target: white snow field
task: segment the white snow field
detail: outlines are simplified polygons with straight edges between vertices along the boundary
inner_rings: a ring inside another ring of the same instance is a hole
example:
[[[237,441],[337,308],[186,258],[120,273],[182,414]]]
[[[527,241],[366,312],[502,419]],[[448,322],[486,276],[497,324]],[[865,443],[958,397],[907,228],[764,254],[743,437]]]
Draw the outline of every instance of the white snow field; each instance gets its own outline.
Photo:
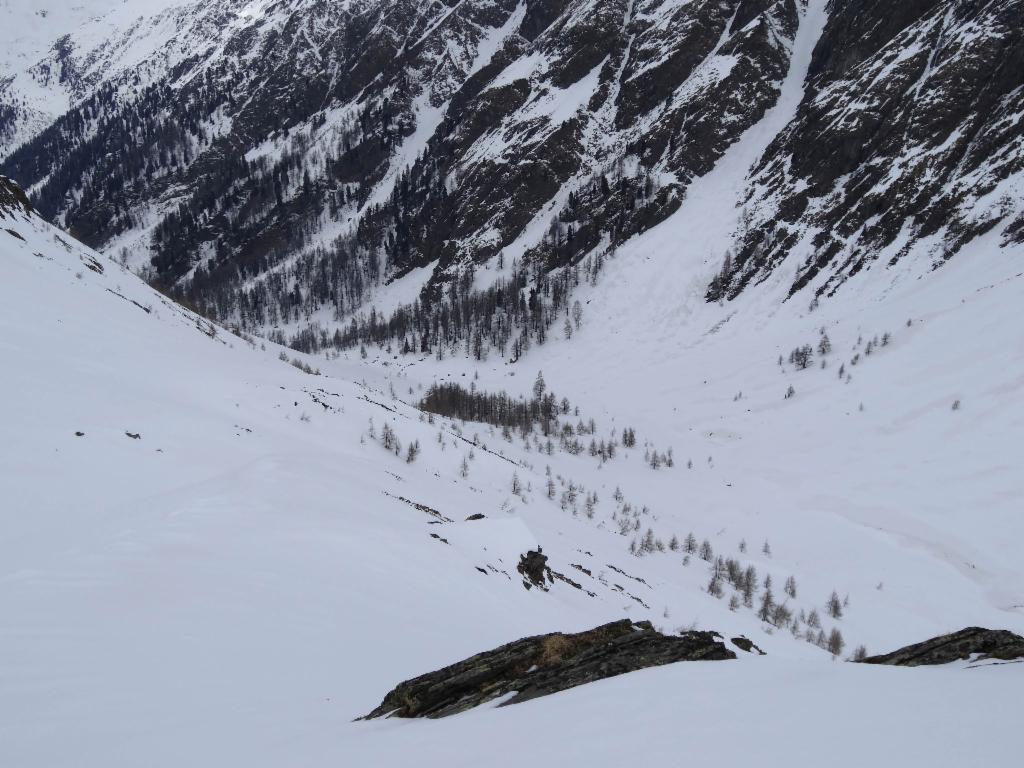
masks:
[[[0,425],[0,766],[520,765],[524,761],[598,766],[657,760],[777,765],[815,758],[831,765],[954,765],[1014,762],[1024,665],[895,670],[842,662],[858,643],[877,653],[971,624],[1024,631],[1021,500],[1022,371],[1020,254],[983,246],[926,277],[878,271],[812,315],[766,291],[730,307],[705,306],[685,277],[699,275],[671,221],[618,256],[587,300],[584,325],[573,341],[540,348],[513,369],[495,360],[480,368],[480,388],[528,388],[537,368],[606,433],[632,423],[639,445],[604,464],[589,455],[543,454],[484,425],[428,424],[411,405],[443,364],[374,360],[307,361],[330,375],[308,375],[279,359],[280,349],[247,342],[175,306],[121,268],[28,214],[0,213]],[[623,616],[650,619],[665,632],[692,626],[752,637],[769,655],[648,670],[509,708],[487,708],[442,721],[353,723],[397,682],[530,633],[588,628]],[[790,574],[800,586],[791,608],[820,613],[825,629],[840,628],[848,645],[840,659],[707,593],[708,563],[669,550],[634,558],[627,546],[649,526],[663,540],[689,533],[773,577],[777,594]],[[524,589],[514,565],[535,544],[594,596],[559,582],[547,592]],[[778,367],[777,355],[816,337],[823,324],[834,341],[828,369]],[[889,331],[893,340],[853,366],[850,384],[835,373],[857,339]],[[423,450],[413,464],[381,447],[384,424]],[[615,488],[639,513],[640,531],[620,536]],[[675,450],[676,466],[653,471],[642,458],[645,443]],[[833,588],[850,599],[840,620],[827,617],[824,604]],[[658,242],[678,260],[643,260]],[[579,491],[575,512],[560,505],[570,483]],[[556,500],[545,497],[546,465],[557,480]],[[590,520],[581,499],[593,491],[600,499]],[[443,368],[460,374],[468,363],[450,358]],[[511,494],[513,473],[526,490]]]
[[[684,761],[702,765],[959,766],[1019,763],[1024,664],[895,669],[845,663],[859,644],[876,654],[970,625],[1024,631],[1024,250],[986,235],[940,267],[924,248],[888,269],[886,254],[811,312],[810,290],[786,299],[801,253],[774,279],[719,307],[702,299],[738,220],[749,167],[794,112],[825,3],[811,0],[778,105],[693,186],[677,215],[618,250],[595,285],[582,288],[583,322],[572,338],[533,348],[520,363],[403,357],[376,348],[326,361],[233,335],[177,307],[119,266],[30,215],[0,207],[0,764],[17,768],[179,766],[607,766]],[[486,707],[441,721],[358,721],[398,682],[528,634],[585,629],[626,616],[650,620],[666,633],[692,627],[752,638],[769,655],[646,670],[511,707]],[[635,426],[639,444],[606,462],[478,425],[426,418],[414,407],[432,382],[448,379],[486,391],[529,392],[540,369],[550,387],[595,421],[597,440]],[[841,630],[846,646],[837,658],[806,640],[807,620],[794,631],[759,620],[755,609],[707,593],[711,563],[669,548],[633,556],[648,531],[664,545],[688,535],[773,580],[775,596],[798,616],[819,615],[822,631]],[[581,583],[527,591],[515,569],[520,555],[539,544],[553,569]],[[672,447],[675,466],[651,469],[644,454]],[[808,369],[789,363],[790,351],[808,343],[814,350]],[[379,303],[416,295],[416,274]],[[398,433],[401,456],[380,445],[385,424]],[[840,619],[825,612],[832,590],[847,601]],[[282,354],[324,371],[312,376],[279,359]],[[417,439],[422,453],[408,464],[404,448]],[[832,351],[817,351],[824,328]],[[782,592],[792,575],[797,595]]]

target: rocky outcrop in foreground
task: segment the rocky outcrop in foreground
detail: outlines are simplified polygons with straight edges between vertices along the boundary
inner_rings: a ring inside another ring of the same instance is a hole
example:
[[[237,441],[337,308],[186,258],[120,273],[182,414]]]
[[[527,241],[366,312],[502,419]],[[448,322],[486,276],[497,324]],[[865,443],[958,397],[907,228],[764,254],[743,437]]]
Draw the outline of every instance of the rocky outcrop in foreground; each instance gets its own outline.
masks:
[[[401,683],[386,696],[380,705],[362,719],[385,717],[416,717],[439,718],[458,713],[503,696],[515,694],[500,706],[518,703],[603,679],[638,670],[683,661],[736,659],[735,653],[727,649],[715,633],[692,631],[679,636],[663,636],[647,621],[620,620],[579,634],[555,633],[524,638],[441,669]]]
[[[954,633],[938,637],[885,654],[864,659],[862,663],[904,666],[939,665],[970,658],[977,655],[979,659],[993,659],[1006,661],[1024,659],[1024,638],[1006,630],[994,630],[972,627]]]

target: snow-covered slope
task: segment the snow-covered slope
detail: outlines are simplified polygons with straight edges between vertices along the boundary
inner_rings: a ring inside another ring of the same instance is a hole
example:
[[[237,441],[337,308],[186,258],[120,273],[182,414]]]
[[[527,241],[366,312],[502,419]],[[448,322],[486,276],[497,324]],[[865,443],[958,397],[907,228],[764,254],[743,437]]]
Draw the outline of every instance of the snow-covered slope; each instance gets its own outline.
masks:
[[[1013,762],[1023,665],[895,671],[842,663],[859,645],[877,653],[971,624],[1023,631],[1024,347],[1018,101],[1019,1],[878,3],[668,0],[261,1],[95,1],[34,34],[12,32],[9,57],[42,56],[0,87],[42,114],[73,110],[46,128],[0,110],[0,121],[37,138],[9,159],[48,213],[106,251],[102,256],[33,214],[24,195],[0,177],[0,425],[0,765],[517,765],[530,762],[605,765],[686,758],[699,762],[953,765]],[[623,616],[753,638],[769,655],[648,670],[507,709],[475,711],[439,723],[352,723],[398,681],[530,633],[584,629]],[[551,437],[430,416],[414,407],[437,381],[529,397],[541,369],[549,389],[572,402]],[[209,323],[143,283],[128,268],[158,274],[227,322],[328,354],[310,356]],[[558,575],[547,591],[525,589],[516,567],[522,553],[541,545]],[[755,569],[748,595],[716,571]],[[833,629],[846,641],[836,658],[818,646]],[[26,4],[11,3],[0,18],[22,26]],[[770,591],[781,611],[760,611]]]
[[[418,270],[435,288],[503,252],[507,261],[527,254],[546,270],[647,228],[676,209],[691,179],[709,170],[732,141],[776,102],[800,16],[795,3],[576,0],[544,4],[533,0],[486,0],[425,6],[405,0],[362,0],[341,4],[312,0],[287,3],[194,0],[97,41],[84,32],[76,36],[79,91],[71,110],[15,150],[11,139],[3,171],[31,189],[41,212],[85,241],[176,288],[211,314],[254,330],[306,331],[315,321],[329,327],[365,306],[375,287]],[[11,101],[35,87],[20,76],[6,87]],[[601,177],[607,188],[602,195],[591,194]]]
[[[1022,278],[999,250],[986,255],[986,272],[929,281],[912,279],[866,314],[780,312],[762,327],[730,321],[707,327],[712,312],[694,289],[683,304],[659,300],[672,283],[662,271],[618,273],[616,260],[587,303],[587,313],[609,308],[601,292],[631,290],[633,311],[583,325],[573,344],[554,343],[536,356],[553,388],[572,399],[603,435],[635,424],[639,445],[606,461],[503,435],[486,426],[427,419],[409,404],[436,375],[459,377],[461,363],[386,359],[310,361],[330,375],[312,375],[280,360],[280,348],[248,342],[179,308],[120,267],[40,221],[5,181],[0,183],[0,336],[6,364],[0,399],[7,448],[0,455],[0,762],[11,765],[374,764],[518,765],[532,757],[604,765],[691,755],[728,764],[828,754],[832,765],[858,765],[899,756],[906,765],[1010,760],[1022,666],[885,671],[841,663],[790,631],[759,621],[755,610],[706,593],[711,563],[670,549],[633,557],[628,543],[649,527],[663,543],[692,531],[719,554],[756,567],[793,611],[818,611],[825,629],[840,628],[848,643],[880,651],[972,622],[1023,630],[1019,516],[1020,344],[1012,314]],[[753,638],[770,655],[642,672],[509,709],[472,712],[442,723],[351,723],[397,681],[525,634],[585,628],[623,615],[650,619],[668,631],[690,625]],[[778,370],[777,351],[814,339],[821,324],[835,341],[828,369]],[[524,589],[515,568],[519,555],[540,543],[554,568],[580,584],[556,581],[547,592]],[[851,383],[836,380],[837,365],[857,339],[889,330],[893,339],[851,368]],[[478,367],[480,388],[527,387],[532,379],[497,365]],[[422,451],[411,464],[381,445],[385,424]],[[651,469],[642,452],[672,445],[676,466]],[[830,591],[850,596],[841,619],[826,615]],[[798,594],[783,599],[782,584],[792,574]],[[555,499],[547,499],[545,466],[550,466]],[[957,365],[943,362],[959,338]],[[596,492],[591,516],[582,498]]]
[[[0,159],[51,124],[74,104],[92,93],[99,83],[139,64],[176,31],[163,12],[188,0],[24,0],[4,0],[0,5]]]
[[[804,302],[788,294],[803,254],[795,253],[757,288],[730,301],[708,303],[704,291],[719,267],[723,244],[742,223],[743,211],[732,204],[744,190],[749,167],[798,109],[815,41],[825,22],[823,3],[815,3],[804,17],[778,105],[730,147],[714,170],[693,182],[679,210],[666,221],[622,245],[595,279],[575,287],[583,321],[564,330],[560,321],[544,346],[532,348],[524,359],[601,421],[635,425],[657,446],[673,445],[678,460],[692,460],[695,468],[682,475],[645,472],[637,483],[663,534],[716,521],[718,541],[769,539],[818,575],[835,572],[844,585],[853,582],[872,613],[857,637],[874,649],[896,633],[902,641],[938,630],[925,617],[960,593],[975,623],[1017,623],[1024,613],[1024,574],[1019,567],[1024,468],[1015,446],[1024,427],[1024,332],[1016,312],[1024,296],[1024,248],[994,229],[965,246],[960,257],[938,267],[930,260],[908,259],[855,274],[834,297]],[[531,380],[493,350],[478,362],[468,347],[443,358],[402,355],[404,372],[419,379],[477,374],[484,389],[526,392]],[[802,346],[811,348],[805,367],[790,354]]]
[[[700,249],[679,248],[683,232],[672,219],[620,251],[597,286],[582,288],[583,321],[570,340],[560,334],[528,357],[558,392],[566,392],[600,423],[632,424],[657,447],[673,446],[678,465],[692,459],[693,468],[666,472],[638,468],[636,502],[649,506],[663,535],[693,527],[711,534],[716,546],[730,549],[733,541],[772,541],[776,560],[784,553],[820,578],[815,590],[828,592],[828,577],[850,589],[859,610],[873,614],[857,638],[872,647],[937,631],[929,617],[943,616],[950,601],[962,602],[965,622],[1019,624],[1024,618],[1024,573],[1020,566],[1024,464],[1016,447],[1024,426],[1024,334],[1016,312],[1024,297],[1024,249],[1002,249],[994,233],[938,272],[906,265],[852,279],[844,298],[822,303],[815,311],[783,300],[789,285],[783,276],[766,292],[721,305],[704,302]],[[484,390],[528,391],[521,365],[512,366],[494,356],[481,364],[468,357],[406,361],[402,371],[419,380],[477,374]],[[806,369],[789,359],[794,348],[812,348]],[[678,252],[669,270],[653,253]]]
[[[308,374],[173,305],[129,273],[21,211],[3,210],[3,316],[5,367],[2,420],[9,440],[0,467],[3,488],[0,699],[4,725],[0,762],[12,765],[111,764],[218,762],[281,764],[304,732],[319,734],[307,750],[335,743],[345,724],[391,680],[519,634],[554,626],[583,627],[632,603],[605,586],[597,599],[565,586],[541,597],[523,589],[514,566],[539,535],[566,560],[595,533],[559,542],[551,522],[537,530],[522,515],[501,511],[515,465],[478,447],[470,481],[461,482],[456,471],[469,446],[447,428],[420,423],[419,413],[369,386]],[[424,457],[410,465],[366,435],[372,418],[378,433],[391,422],[403,441],[421,440]],[[532,517],[573,526],[549,509]],[[487,520],[462,522],[479,511]],[[441,510],[434,516],[413,503]]]
[[[144,15],[168,7],[175,0],[39,0],[28,2],[21,0],[1,0],[0,8],[0,67],[5,74],[31,67],[43,59],[58,40],[67,35],[77,36],[81,27],[105,20],[109,23]]]

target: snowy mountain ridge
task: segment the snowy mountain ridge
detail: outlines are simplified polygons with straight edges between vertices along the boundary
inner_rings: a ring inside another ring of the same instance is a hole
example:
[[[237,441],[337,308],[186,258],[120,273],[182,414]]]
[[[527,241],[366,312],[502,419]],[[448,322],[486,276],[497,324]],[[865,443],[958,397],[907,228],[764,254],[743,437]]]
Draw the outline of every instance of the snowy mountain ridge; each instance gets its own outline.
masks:
[[[404,0],[345,4],[304,0],[291,3],[181,3],[101,39],[84,30],[75,46],[72,110],[48,128],[30,128],[20,149],[7,140],[3,171],[30,188],[42,214],[222,320],[308,350],[379,341],[384,331],[367,322],[373,306],[390,325],[389,342],[438,350],[433,338],[405,330],[417,311],[416,325],[437,324],[440,302],[463,301],[497,281],[536,287],[544,305],[533,323],[514,317],[511,332],[490,315],[480,321],[483,345],[515,360],[519,346],[542,342],[560,322],[566,268],[594,274],[622,245],[665,223],[701,241],[706,299],[730,301],[791,269],[791,298],[807,304],[831,295],[853,275],[907,258],[940,266],[990,229],[999,230],[1004,245],[1019,241],[1022,198],[1020,135],[1020,1],[919,0],[890,13],[887,3],[624,0],[490,0],[421,6]],[[704,237],[706,209],[694,196],[702,180],[728,156],[736,166],[712,221],[715,237]],[[9,105],[31,90],[22,72],[6,85]],[[476,343],[458,331],[451,346]],[[747,133],[758,137],[734,151]]]
[[[0,160],[23,142],[43,130],[62,114],[88,96],[102,83],[138,65],[154,53],[163,32],[164,41],[175,29],[167,24],[169,7],[184,0],[133,0],[129,3],[112,0],[81,0],[71,3],[43,0],[29,4],[16,0],[8,0],[0,6],[0,33],[5,57],[0,63]]]

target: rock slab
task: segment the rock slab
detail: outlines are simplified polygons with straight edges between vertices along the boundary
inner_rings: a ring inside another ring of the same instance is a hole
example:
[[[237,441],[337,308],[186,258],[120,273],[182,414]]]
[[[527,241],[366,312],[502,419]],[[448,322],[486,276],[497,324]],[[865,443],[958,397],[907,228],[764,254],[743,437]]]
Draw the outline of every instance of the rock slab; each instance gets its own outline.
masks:
[[[993,630],[976,627],[970,627],[962,630],[899,649],[890,653],[866,658],[861,663],[901,666],[939,665],[967,659],[976,656],[980,659],[992,659],[1006,661],[1024,659],[1024,638],[1007,630]]]
[[[501,706],[522,702],[599,680],[646,668],[684,661],[736,659],[736,655],[723,644],[716,633],[693,631],[676,636],[662,635],[647,621],[619,620],[579,634],[554,633],[524,638],[469,658],[450,666],[401,683],[388,694],[379,706],[363,718],[404,717],[439,718],[465,711],[492,700],[512,694]]]

